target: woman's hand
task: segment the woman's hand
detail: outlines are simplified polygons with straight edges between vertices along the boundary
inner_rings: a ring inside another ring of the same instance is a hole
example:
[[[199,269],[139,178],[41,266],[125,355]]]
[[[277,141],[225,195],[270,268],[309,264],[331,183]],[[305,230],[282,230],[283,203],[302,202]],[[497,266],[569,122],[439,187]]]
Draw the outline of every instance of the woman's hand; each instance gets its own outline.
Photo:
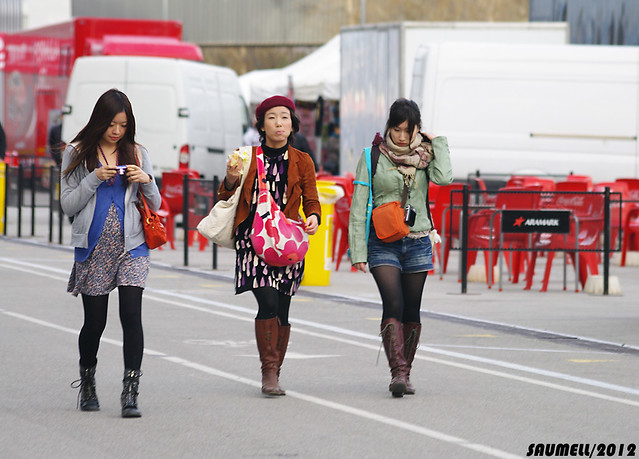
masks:
[[[318,224],[318,220],[316,215],[312,215],[308,217],[304,226],[304,231],[310,235],[312,235],[316,233],[319,225]]]
[[[361,263],[356,263],[352,266],[357,270],[366,273],[367,271],[366,267],[367,263],[363,262],[359,262]]]
[[[240,177],[243,170],[243,161],[238,161],[231,165],[232,161],[229,161],[226,168],[225,185],[227,189],[232,188]]]
[[[95,169],[96,177],[102,181],[104,181],[109,180],[115,176],[117,172],[117,170],[115,166],[110,166],[106,165]]]
[[[127,165],[126,174],[129,182],[150,183],[152,179],[151,179],[150,175],[143,171],[139,166],[135,165]]]

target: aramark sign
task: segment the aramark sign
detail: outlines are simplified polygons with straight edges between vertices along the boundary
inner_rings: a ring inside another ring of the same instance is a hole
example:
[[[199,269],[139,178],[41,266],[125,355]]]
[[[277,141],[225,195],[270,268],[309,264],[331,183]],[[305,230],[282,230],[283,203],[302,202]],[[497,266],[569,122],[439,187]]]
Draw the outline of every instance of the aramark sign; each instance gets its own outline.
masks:
[[[502,210],[501,229],[503,233],[569,233],[570,229],[570,211],[554,210]]]

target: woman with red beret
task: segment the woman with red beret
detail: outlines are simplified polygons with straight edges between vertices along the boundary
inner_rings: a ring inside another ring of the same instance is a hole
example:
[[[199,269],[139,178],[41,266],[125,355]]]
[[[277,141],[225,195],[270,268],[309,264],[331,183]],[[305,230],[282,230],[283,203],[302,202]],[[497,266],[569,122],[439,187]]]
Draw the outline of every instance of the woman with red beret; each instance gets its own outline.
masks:
[[[268,396],[286,395],[279,385],[279,375],[289,341],[290,329],[288,318],[291,299],[300,285],[304,269],[304,260],[284,267],[270,265],[257,255],[250,238],[257,205],[258,190],[257,155],[261,150],[266,176],[265,180],[272,197],[288,219],[301,221],[299,210],[301,205],[306,218],[303,231],[311,235],[316,232],[320,223],[321,211],[316,185],[314,164],[310,156],[291,146],[295,133],[299,130],[300,121],[295,112],[295,103],[285,96],[274,96],[264,100],[256,109],[256,127],[259,133],[261,145],[253,148],[248,171],[242,187],[234,224],[234,234],[236,254],[235,283],[236,295],[251,290],[258,303],[258,310],[255,322],[256,340],[261,362],[262,376],[262,393]],[[226,170],[226,176],[218,191],[219,200],[228,200],[239,185],[244,163],[229,161]]]

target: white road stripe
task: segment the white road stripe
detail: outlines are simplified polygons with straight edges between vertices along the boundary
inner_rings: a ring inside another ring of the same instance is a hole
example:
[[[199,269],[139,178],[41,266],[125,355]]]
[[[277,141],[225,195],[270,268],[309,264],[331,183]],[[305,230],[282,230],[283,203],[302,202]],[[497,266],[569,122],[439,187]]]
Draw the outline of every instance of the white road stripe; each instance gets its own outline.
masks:
[[[393,418],[324,399],[289,390],[287,393],[289,397],[294,398],[362,418],[381,423],[418,434],[436,440],[452,444],[497,458],[508,459],[520,458],[520,456],[485,445],[472,443],[467,440]],[[159,357],[170,362],[200,371],[204,373],[261,389],[261,382],[230,373],[221,370],[157,351],[145,348],[145,354]],[[41,326],[76,335],[78,331],[26,315],[0,309],[0,313]],[[102,338],[102,342],[122,347],[121,341]]]
[[[482,368],[426,357],[419,353],[431,353],[491,365],[541,376],[544,376],[603,389],[639,396],[639,390],[632,388],[557,372],[466,354],[421,345],[415,358],[440,363],[507,378],[567,391],[618,402],[635,406],[639,406],[639,402],[611,397],[604,395],[549,383],[533,379],[520,377],[497,371],[491,372]],[[184,308],[197,310],[202,312],[234,318],[241,320],[251,320],[255,310],[178,293],[153,289],[154,294],[162,294],[182,299],[181,302],[169,300],[156,296],[147,295],[146,298]],[[303,325],[321,330],[334,332],[343,335],[379,342],[381,338],[377,335],[367,334],[342,328],[299,319],[288,319],[292,324]],[[356,341],[343,339],[330,335],[316,333],[295,327],[295,333],[302,333],[322,338],[344,342],[356,346],[377,349],[377,346],[372,346]],[[202,307],[185,304],[184,301],[192,301],[230,309],[249,314],[251,318],[246,318]]]
[[[460,368],[564,391],[639,407],[639,402],[596,393],[511,374],[424,356],[419,353],[430,353],[485,364],[536,375],[548,377],[598,388],[633,395],[639,395],[638,389],[608,383],[558,372],[550,371],[522,365],[425,346],[420,346],[415,358]],[[166,299],[159,296],[146,294],[145,299],[152,300],[184,308],[244,321],[253,321],[254,309],[243,307],[186,294],[161,289],[147,288],[147,292],[179,299],[179,302]],[[291,323],[358,338],[380,342],[379,336],[355,331],[343,328],[300,319],[290,319]],[[4,257],[0,257],[0,261],[29,267],[29,270],[13,266],[14,269],[40,275],[54,279],[58,278],[42,273],[34,272],[32,268],[38,268],[46,271],[66,273],[64,270]],[[316,333],[296,327],[296,333],[301,333],[332,340],[344,342],[355,346],[377,348],[360,342],[343,339],[330,335]],[[208,308],[184,303],[189,302],[217,307],[247,314],[248,317],[212,310]]]

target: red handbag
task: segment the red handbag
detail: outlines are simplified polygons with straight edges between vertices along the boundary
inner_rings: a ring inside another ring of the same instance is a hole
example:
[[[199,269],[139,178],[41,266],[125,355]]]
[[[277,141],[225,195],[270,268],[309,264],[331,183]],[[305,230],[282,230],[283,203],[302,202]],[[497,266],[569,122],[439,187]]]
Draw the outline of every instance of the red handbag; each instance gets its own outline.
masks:
[[[141,215],[142,223],[145,235],[145,241],[150,250],[161,246],[167,242],[167,236],[166,229],[162,221],[160,216],[149,208],[143,193],[141,191],[139,195],[142,205],[139,202],[137,207]]]

